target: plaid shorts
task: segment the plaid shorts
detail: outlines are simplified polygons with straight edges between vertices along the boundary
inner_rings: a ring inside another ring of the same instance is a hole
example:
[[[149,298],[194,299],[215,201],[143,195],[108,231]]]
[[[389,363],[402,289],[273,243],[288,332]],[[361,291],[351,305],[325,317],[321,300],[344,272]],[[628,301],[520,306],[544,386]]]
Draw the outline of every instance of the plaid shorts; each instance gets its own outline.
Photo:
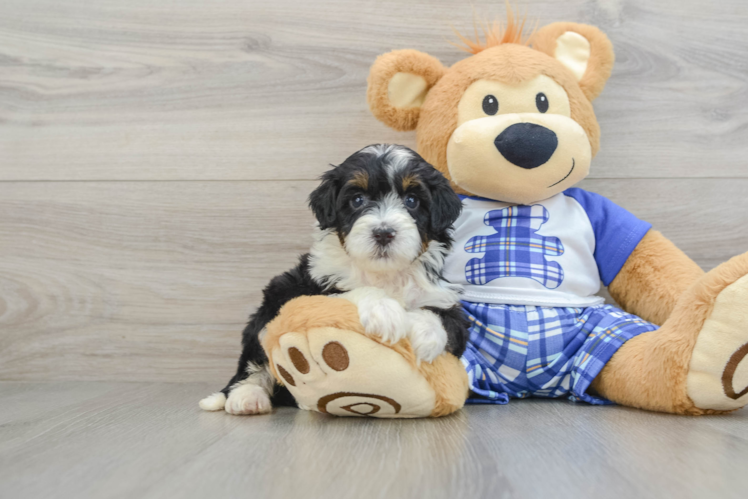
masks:
[[[503,305],[463,302],[463,306],[471,324],[468,346],[461,360],[466,367],[473,396],[467,403],[485,403],[506,404],[510,398],[568,396],[571,401],[583,401],[593,404],[613,404],[610,401],[587,394],[588,387],[616,351],[628,340],[642,333],[657,330],[657,326],[607,304],[583,308],[563,308]]]

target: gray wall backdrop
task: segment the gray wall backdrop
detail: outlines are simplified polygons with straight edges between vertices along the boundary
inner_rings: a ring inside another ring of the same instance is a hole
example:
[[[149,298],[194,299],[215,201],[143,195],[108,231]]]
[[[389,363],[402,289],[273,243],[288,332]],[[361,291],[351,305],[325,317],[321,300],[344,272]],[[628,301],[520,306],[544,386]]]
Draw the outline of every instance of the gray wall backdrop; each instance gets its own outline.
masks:
[[[428,51],[449,65],[465,56],[450,44],[451,24],[465,32],[473,27],[470,3],[459,1],[297,1],[109,0],[105,1],[3,0],[0,4],[0,380],[42,380],[215,381],[217,388],[233,371],[243,322],[258,302],[260,289],[272,276],[289,267],[309,245],[313,220],[304,203],[319,174],[357,149],[372,142],[398,142],[414,147],[414,133],[396,133],[371,117],[364,100],[368,68],[378,54],[401,47]],[[748,247],[748,4],[745,0],[565,0],[523,0],[517,7],[542,24],[564,19],[599,25],[615,43],[617,62],[611,79],[595,106],[602,130],[602,148],[583,187],[601,193],[654,224],[707,270]],[[477,13],[503,17],[503,1],[473,0]]]

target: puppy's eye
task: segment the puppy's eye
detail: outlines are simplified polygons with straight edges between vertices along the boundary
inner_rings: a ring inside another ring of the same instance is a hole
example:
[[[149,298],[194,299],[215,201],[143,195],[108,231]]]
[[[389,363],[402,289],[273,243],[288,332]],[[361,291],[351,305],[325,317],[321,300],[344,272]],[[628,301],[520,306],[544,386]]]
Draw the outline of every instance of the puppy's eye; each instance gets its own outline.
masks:
[[[549,106],[549,102],[545,94],[541,92],[536,95],[536,106],[538,110],[542,113],[544,113],[548,110]]]
[[[483,111],[488,115],[495,115],[498,111],[499,107],[499,103],[496,97],[492,95],[486,95],[483,100],[482,105]]]
[[[365,198],[363,195],[359,194],[353,197],[350,201],[350,205],[353,209],[357,209],[361,207],[364,203],[365,202]]]
[[[419,199],[413,195],[411,194],[410,194],[405,196],[404,201],[405,206],[409,209],[414,209],[418,207],[419,205]]]

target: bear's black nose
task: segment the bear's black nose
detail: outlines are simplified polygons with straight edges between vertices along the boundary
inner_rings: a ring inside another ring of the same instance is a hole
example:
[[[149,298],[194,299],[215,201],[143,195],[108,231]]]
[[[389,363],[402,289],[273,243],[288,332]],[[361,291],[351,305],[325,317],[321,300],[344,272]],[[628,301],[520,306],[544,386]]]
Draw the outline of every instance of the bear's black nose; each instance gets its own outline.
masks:
[[[557,148],[558,142],[556,134],[551,130],[543,126],[531,123],[517,123],[506,128],[494,141],[499,152],[511,163],[524,169],[532,169],[544,164],[549,160]]]

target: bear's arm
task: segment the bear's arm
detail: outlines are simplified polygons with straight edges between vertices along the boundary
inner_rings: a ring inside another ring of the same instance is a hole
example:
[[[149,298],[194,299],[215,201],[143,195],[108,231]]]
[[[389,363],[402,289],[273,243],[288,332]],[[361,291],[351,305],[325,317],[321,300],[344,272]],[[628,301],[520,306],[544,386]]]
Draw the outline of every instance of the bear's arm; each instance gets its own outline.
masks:
[[[636,315],[647,321],[660,325],[665,322],[682,293],[704,274],[703,270],[683,252],[659,232],[654,230],[649,230],[638,244],[608,288],[611,296],[625,311]]]

